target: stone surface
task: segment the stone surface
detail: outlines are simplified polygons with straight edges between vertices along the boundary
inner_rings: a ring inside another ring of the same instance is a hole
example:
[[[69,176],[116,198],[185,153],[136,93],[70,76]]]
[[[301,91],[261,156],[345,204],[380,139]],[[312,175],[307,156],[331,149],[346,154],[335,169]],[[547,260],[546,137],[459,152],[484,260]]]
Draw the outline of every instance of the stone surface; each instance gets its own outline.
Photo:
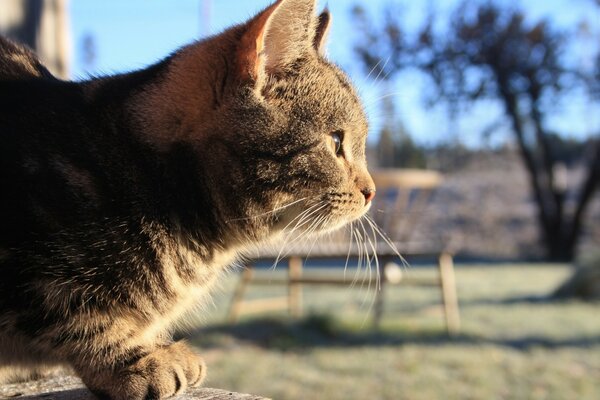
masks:
[[[82,383],[78,378],[70,376],[61,376],[52,378],[16,384],[12,384],[0,386],[0,399],[39,400],[96,400],[94,396]],[[246,394],[241,394],[217,389],[203,388],[191,388],[173,399],[181,400],[269,400],[263,397]]]

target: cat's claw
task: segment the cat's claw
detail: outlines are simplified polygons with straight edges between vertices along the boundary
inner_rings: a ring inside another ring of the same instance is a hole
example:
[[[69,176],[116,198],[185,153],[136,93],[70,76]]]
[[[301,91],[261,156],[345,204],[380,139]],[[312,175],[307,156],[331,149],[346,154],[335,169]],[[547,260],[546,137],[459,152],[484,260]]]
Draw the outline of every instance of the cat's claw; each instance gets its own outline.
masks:
[[[99,398],[118,400],[146,400],[163,399],[180,393],[188,387],[200,386],[206,375],[206,367],[204,361],[187,346],[182,341],[159,349],[135,362],[134,364],[107,375],[101,374],[90,377],[83,376],[84,381]]]

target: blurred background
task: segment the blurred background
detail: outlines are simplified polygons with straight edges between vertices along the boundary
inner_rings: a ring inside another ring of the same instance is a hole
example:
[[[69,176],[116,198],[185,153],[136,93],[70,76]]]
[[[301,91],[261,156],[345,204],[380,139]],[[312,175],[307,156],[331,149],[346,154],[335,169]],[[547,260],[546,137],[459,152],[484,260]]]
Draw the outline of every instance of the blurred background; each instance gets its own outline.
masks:
[[[346,70],[361,92],[371,125],[368,147],[369,168],[403,177],[427,170],[439,178],[421,207],[403,212],[395,199],[406,186],[399,186],[373,209],[373,219],[383,226],[410,264],[384,276],[385,291],[350,263],[348,285],[292,285],[282,266],[266,280],[285,283],[250,287],[236,273],[226,278],[214,301],[185,335],[202,348],[210,367],[208,385],[281,399],[319,398],[328,399],[368,398],[379,399],[485,398],[600,399],[600,145],[600,2],[592,0],[499,0],[495,1],[427,0],[331,0],[326,4],[334,16],[327,56]],[[269,4],[268,0],[44,0],[2,0],[0,7],[0,32],[30,45],[59,77],[76,81],[145,67],[193,40],[218,33],[232,24],[242,22]],[[230,318],[233,292],[268,304],[271,296],[288,295],[299,290],[303,303],[302,312],[263,311]],[[411,285],[407,283],[440,280],[436,252],[453,257],[451,284],[458,296],[461,325],[449,333],[448,321],[446,284]],[[322,275],[339,278],[346,256],[313,266]],[[398,230],[391,220],[411,223]],[[373,312],[380,313],[377,325],[370,322]],[[419,244],[431,249],[434,242],[436,251],[420,251]],[[410,193],[404,207],[419,197]]]

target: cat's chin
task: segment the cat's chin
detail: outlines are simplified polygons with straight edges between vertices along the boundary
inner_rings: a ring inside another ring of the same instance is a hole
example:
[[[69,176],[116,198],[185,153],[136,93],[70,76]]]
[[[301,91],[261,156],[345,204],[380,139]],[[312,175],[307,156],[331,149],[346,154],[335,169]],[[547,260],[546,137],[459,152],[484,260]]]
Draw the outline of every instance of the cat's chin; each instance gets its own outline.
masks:
[[[329,224],[322,229],[317,233],[322,234],[331,233],[339,230],[349,225],[353,222],[358,221],[364,217],[366,212],[359,215],[347,218],[344,218],[339,221],[334,221]]]
[[[348,225],[365,217],[371,207],[371,202],[363,208],[359,210],[354,210],[354,212],[344,215],[343,215],[338,218],[333,218],[330,223],[328,227],[324,227],[323,233],[327,233],[338,230]]]

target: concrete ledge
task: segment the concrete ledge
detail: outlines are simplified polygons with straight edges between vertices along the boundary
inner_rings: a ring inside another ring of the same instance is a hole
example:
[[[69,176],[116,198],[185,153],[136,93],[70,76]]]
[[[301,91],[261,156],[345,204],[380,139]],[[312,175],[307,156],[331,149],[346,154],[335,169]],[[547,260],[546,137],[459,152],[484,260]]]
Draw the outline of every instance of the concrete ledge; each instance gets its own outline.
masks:
[[[39,400],[96,400],[96,398],[82,383],[78,378],[70,376],[60,376],[51,378],[15,384],[4,385],[0,386],[0,399]],[[269,400],[263,397],[246,394],[235,393],[217,389],[203,388],[192,388],[173,399],[180,400]]]

